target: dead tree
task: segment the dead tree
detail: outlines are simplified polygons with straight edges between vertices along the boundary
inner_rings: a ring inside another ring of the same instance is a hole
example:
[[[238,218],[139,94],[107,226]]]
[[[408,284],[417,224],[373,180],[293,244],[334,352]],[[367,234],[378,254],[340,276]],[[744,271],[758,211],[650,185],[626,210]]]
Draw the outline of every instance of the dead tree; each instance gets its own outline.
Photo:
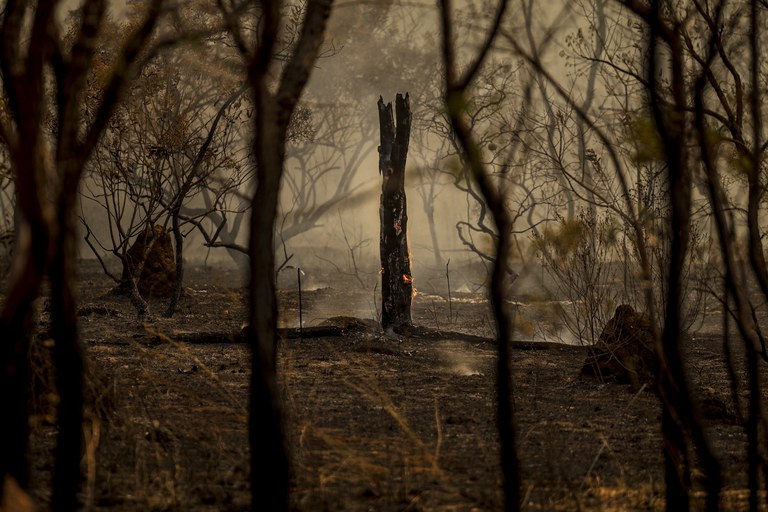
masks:
[[[34,321],[34,300],[42,293],[45,276],[50,280],[51,334],[55,342],[53,351],[59,400],[56,414],[58,431],[56,440],[50,509],[60,511],[77,510],[82,452],[83,401],[82,372],[84,360],[79,338],[74,291],[75,237],[75,211],[78,190],[85,166],[115,109],[127,80],[135,71],[161,13],[162,0],[153,0],[143,21],[131,32],[102,77],[106,86],[87,116],[85,107],[87,83],[99,54],[96,37],[107,16],[107,1],[87,0],[81,3],[81,17],[72,35],[72,44],[66,44],[56,22],[57,2],[48,0],[37,2],[5,2],[0,13],[0,78],[4,103],[8,105],[8,113],[0,118],[0,139],[7,145],[15,180],[18,236],[10,287],[0,312],[0,330],[3,334],[0,346],[0,409],[4,412],[0,429],[0,478],[3,482],[26,487],[29,482],[27,454],[29,431],[27,384],[30,372],[28,356]],[[46,106],[56,114],[53,128]]]
[[[492,214],[498,236],[489,293],[496,323],[498,340],[498,352],[496,373],[497,407],[497,418],[500,446],[500,460],[504,498],[504,511],[509,512],[520,511],[522,498],[520,491],[521,484],[514,418],[514,393],[510,352],[510,348],[514,327],[513,317],[506,299],[509,280],[508,266],[512,220],[505,204],[504,189],[497,186],[484,163],[466,112],[469,98],[467,91],[486,59],[498,33],[508,5],[508,0],[500,0],[491,26],[480,49],[464,72],[459,75],[454,44],[454,30],[456,22],[452,14],[451,0],[440,0],[439,8],[441,26],[442,60],[444,67],[444,103],[452,129],[458,141],[465,160]]]
[[[379,171],[382,177],[382,190],[380,202],[380,244],[382,304],[381,323],[384,330],[399,329],[411,325],[411,301],[413,289],[413,281],[410,264],[410,255],[407,238],[407,210],[406,195],[404,190],[406,161],[410,134],[411,116],[408,93],[404,97],[400,94],[396,95],[395,119],[391,102],[385,105],[381,96],[378,101],[378,107],[380,126]]]
[[[256,169],[256,187],[251,200],[251,219],[249,249],[250,261],[249,339],[252,353],[252,367],[250,388],[249,424],[252,505],[254,510],[287,511],[289,507],[290,462],[283,429],[282,404],[276,376],[277,302],[275,287],[274,227],[278,209],[278,201],[285,160],[285,147],[290,121],[318,58],[333,0],[308,0],[302,21],[298,23],[299,37],[281,71],[279,82],[272,88],[276,61],[277,42],[281,39],[282,2],[253,2],[260,12],[258,19],[239,18],[239,10],[229,10],[223,1],[219,5],[231,35],[245,63],[256,109],[252,150]],[[257,25],[261,28],[255,41],[250,37],[250,28]]]

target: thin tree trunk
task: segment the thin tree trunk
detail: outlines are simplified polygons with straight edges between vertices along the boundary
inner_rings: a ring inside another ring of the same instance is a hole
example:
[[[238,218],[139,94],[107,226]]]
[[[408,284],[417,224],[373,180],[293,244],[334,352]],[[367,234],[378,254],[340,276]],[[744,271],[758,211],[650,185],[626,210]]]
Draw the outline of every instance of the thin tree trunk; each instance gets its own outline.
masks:
[[[257,169],[257,187],[253,197],[250,235],[251,293],[252,360],[249,433],[251,450],[251,481],[254,507],[258,509],[279,511],[288,509],[289,464],[283,429],[282,409],[276,377],[276,327],[277,311],[275,289],[274,225],[277,211],[281,163],[278,151],[275,147],[276,139],[274,130],[270,130],[271,109],[265,92],[257,93],[257,98],[261,121],[257,127],[254,147]]]
[[[128,295],[131,302],[140,318],[150,313],[149,303],[142,297],[138,288],[138,283],[144,264],[142,260],[136,268],[132,268],[131,262],[127,253],[123,252],[122,254],[117,254],[122,263],[123,269],[120,282],[118,285],[118,291],[122,294],[124,293]]]
[[[510,279],[507,262],[510,254],[510,235],[512,223],[503,201],[503,195],[496,190],[492,181],[481,164],[477,150],[471,139],[470,131],[459,116],[454,116],[451,121],[471,164],[473,172],[494,219],[498,233],[498,241],[490,286],[490,298],[497,326],[497,336],[498,350],[496,384],[498,400],[497,407],[497,419],[500,441],[503,484],[506,511],[513,512],[520,510],[521,503],[519,466],[514,419],[514,391],[512,377],[510,345],[514,328],[514,321],[507,302],[507,295]]]
[[[427,206],[425,204],[425,213],[427,217],[428,224],[433,250],[434,261],[436,269],[440,269],[443,265],[442,255],[436,228],[434,217],[434,205],[431,204]]]
[[[176,274],[173,288],[167,309],[163,315],[170,318],[175,314],[182,291],[184,268],[183,251],[184,239],[180,227],[180,214],[183,204],[193,185],[199,177],[198,173],[213,140],[218,126],[226,111],[247,89],[247,84],[245,83],[236,90],[219,109],[213,121],[206,137],[197,154],[192,166],[172,203],[170,210],[174,235],[175,261]]]
[[[63,49],[55,22],[57,1],[5,2],[0,17],[3,29],[0,39],[0,72],[9,115],[2,119],[3,138],[9,149],[17,207],[22,217],[17,237],[14,280],[0,314],[0,328],[3,338],[0,348],[0,390],[0,480],[11,476],[23,487],[27,485],[28,406],[29,342],[32,330],[33,302],[39,294],[43,277],[50,276],[52,292],[52,326],[55,342],[56,382],[60,397],[58,413],[59,431],[51,508],[58,511],[75,510],[79,480],[82,407],[82,357],[79,350],[72,282],[74,218],[73,212],[79,183],[86,161],[102,134],[117,102],[127,76],[132,74],[137,57],[142,52],[160,14],[161,0],[153,0],[149,6],[147,18],[129,38],[117,57],[118,65],[104,77],[107,83],[91,124],[83,122],[81,101],[96,50],[95,38],[106,11],[106,2],[99,0],[83,2],[81,24],[71,47]],[[57,123],[54,141],[47,118],[54,111]],[[55,157],[50,153],[52,141],[55,145]]]
[[[746,426],[747,440],[748,481],[749,493],[749,512],[757,512],[760,507],[759,491],[760,487],[759,479],[760,461],[760,450],[759,427],[761,420],[761,405],[762,395],[760,383],[758,360],[753,351],[746,347],[747,369],[749,391],[748,406],[748,418]]]
[[[26,458],[29,432],[28,399],[28,381],[30,373],[29,360],[29,338],[32,328],[32,300],[28,300],[28,307],[21,308],[14,314],[0,319],[0,328],[4,334],[3,341],[0,345],[0,362],[3,366],[0,370],[0,389],[6,390],[0,395],[0,409],[4,411],[4,419],[0,424],[0,474],[12,476],[22,488],[27,488],[29,481],[29,470]],[[0,496],[2,493],[2,486],[0,486]]]
[[[34,301],[38,296],[48,262],[48,227],[40,213],[33,224],[24,219],[17,224],[17,235],[13,265],[18,271],[9,290],[0,315],[0,332],[4,333],[0,347],[0,397],[0,408],[4,419],[0,423],[0,477],[12,476],[23,489],[29,484],[29,470],[27,456],[29,437],[29,409],[28,382],[30,374],[29,358],[30,338],[33,331]]]
[[[407,204],[405,190],[405,171],[411,124],[411,115],[408,93],[404,97],[398,93],[396,97],[395,116],[390,102],[385,105],[381,96],[377,102],[380,123],[379,170],[382,177],[382,191],[380,201],[380,249],[382,292],[382,306],[381,323],[385,330],[400,330],[411,325],[411,304],[413,289],[407,233]]]
[[[723,281],[725,292],[723,303],[727,316],[729,299],[734,301],[736,326],[744,343],[746,352],[749,394],[748,411],[746,425],[747,439],[748,483],[750,492],[749,505],[750,510],[757,510],[759,506],[758,489],[759,446],[758,427],[762,419],[761,407],[762,399],[759,389],[759,375],[756,364],[761,348],[755,319],[752,315],[749,300],[744,291],[745,287],[740,285],[745,281],[744,276],[738,273],[741,268],[733,254],[732,235],[726,216],[728,208],[710,147],[705,135],[703,91],[698,91],[696,97],[696,125],[699,132],[699,141],[705,172],[705,181],[725,271]],[[724,341],[728,369],[732,382],[732,393],[736,393],[735,373],[731,366],[730,351]],[[728,332],[726,315],[723,335],[727,338]]]
[[[165,317],[171,317],[175,314],[182,291],[184,270],[183,251],[184,238],[181,232],[179,220],[179,214],[180,204],[179,207],[174,209],[172,213],[172,227],[174,234],[175,261],[176,273],[174,284],[168,307],[164,314]]]
[[[720,467],[702,427],[700,417],[688,383],[680,349],[680,337],[682,330],[681,309],[684,301],[682,278],[689,248],[691,218],[692,174],[686,142],[686,116],[687,103],[680,38],[677,32],[662,32],[662,16],[660,3],[654,0],[648,20],[650,27],[648,54],[649,105],[652,111],[658,132],[664,144],[669,191],[670,216],[669,231],[671,235],[667,273],[666,301],[660,355],[661,362],[657,390],[663,409],[662,420],[663,450],[665,459],[666,509],[670,511],[690,510],[691,470],[689,447],[691,440],[698,451],[707,486],[707,510],[718,510],[721,485]],[[674,116],[670,116],[659,100],[660,94],[657,76],[659,67],[659,41],[663,39],[670,49],[669,70],[671,77],[671,93],[675,106]]]
[[[260,29],[253,53],[246,49],[236,16],[229,12],[224,14],[248,62],[248,81],[253,90],[256,109],[252,150],[256,165],[255,191],[251,201],[251,221],[249,245],[250,265],[250,302],[249,307],[252,368],[250,386],[249,427],[252,509],[274,512],[287,511],[289,507],[289,460],[283,433],[282,404],[276,377],[276,310],[274,236],[280,183],[283,172],[286,136],[291,118],[317,58],[333,0],[308,0],[299,38],[288,61],[284,65],[276,93],[270,93],[271,78],[270,65],[274,59],[275,45],[279,37],[280,19],[280,2],[262,2],[261,7]]]
[[[440,0],[440,7],[443,62],[445,66],[445,92],[444,103],[454,132],[459,142],[464,159],[479,186],[484,199],[493,216],[498,238],[490,288],[490,297],[497,325],[498,347],[497,372],[497,418],[500,441],[500,460],[504,498],[504,510],[508,512],[518,512],[521,506],[519,465],[514,420],[514,398],[510,356],[510,346],[514,325],[506,298],[509,283],[508,262],[512,221],[504,203],[504,191],[495,185],[482,161],[480,151],[474,140],[466,119],[466,90],[487,56],[507,10],[508,1],[500,0],[492,26],[478,54],[470,64],[462,76],[458,76],[454,44],[451,0]]]
[[[763,135],[762,131],[760,42],[759,35],[762,28],[759,17],[761,8],[757,0],[750,0],[750,31],[749,36],[750,58],[750,80],[751,86],[750,103],[752,118],[752,149],[750,153],[751,166],[748,173],[748,202],[747,213],[750,248],[750,264],[760,286],[764,297],[768,299],[768,275],[760,226],[760,214],[759,209],[763,201],[766,186],[762,181],[762,152],[761,143]],[[759,505],[759,485],[760,451],[759,424],[762,419],[762,404],[759,369],[756,352],[751,354],[747,346],[747,367],[749,386],[749,410],[747,426],[748,448],[748,478],[750,494],[750,512],[757,512]],[[767,348],[763,344],[762,351]]]
[[[54,344],[53,357],[55,368],[55,380],[59,398],[57,410],[58,435],[55,452],[55,468],[53,482],[51,508],[58,512],[68,512],[77,510],[77,496],[81,479],[80,463],[82,454],[83,388],[83,370],[84,364],[77,326],[76,305],[73,290],[73,282],[76,271],[74,267],[74,234],[71,210],[67,204],[74,197],[67,197],[61,208],[61,222],[56,242],[57,253],[53,259],[49,273],[51,281],[51,315]]]

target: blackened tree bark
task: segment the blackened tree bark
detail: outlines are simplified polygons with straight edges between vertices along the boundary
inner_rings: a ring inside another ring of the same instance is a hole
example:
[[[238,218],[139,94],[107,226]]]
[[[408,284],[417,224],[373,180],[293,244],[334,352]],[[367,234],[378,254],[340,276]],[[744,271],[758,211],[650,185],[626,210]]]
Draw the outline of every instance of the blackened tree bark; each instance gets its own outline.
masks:
[[[273,66],[281,21],[281,3],[277,1],[253,2],[258,5],[261,18],[256,20],[259,30],[255,45],[250,42],[250,30],[242,26],[236,10],[229,10],[223,2],[219,3],[231,34],[247,66],[248,80],[253,92],[256,111],[252,149],[256,165],[256,187],[251,202],[251,220],[249,250],[251,268],[250,283],[250,336],[252,351],[251,393],[249,408],[249,430],[252,506],[254,510],[288,511],[289,460],[284,438],[281,401],[276,376],[276,335],[277,305],[275,287],[274,235],[280,184],[284,168],[286,139],[291,119],[318,56],[333,0],[308,0],[299,38],[282,70],[276,87],[272,87],[274,80]]]
[[[263,510],[288,510],[289,459],[284,440],[281,403],[276,378],[276,328],[277,312],[275,290],[274,229],[280,184],[284,168],[286,136],[290,120],[317,58],[333,0],[309,0],[300,38],[282,75],[277,94],[270,93],[268,85],[268,68],[273,56],[272,49],[277,31],[279,14],[277,3],[267,2],[263,4],[265,19],[265,32],[249,69],[249,80],[254,90],[257,108],[253,149],[256,162],[256,190],[253,196],[249,253],[251,260],[251,295],[250,314],[253,331],[250,426],[249,433],[251,452],[251,482],[253,505],[263,504]]]
[[[12,280],[6,300],[0,313],[0,327],[4,336],[0,347],[0,408],[5,419],[0,423],[0,479],[13,478],[24,488],[28,482],[28,466],[26,458],[28,439],[27,379],[29,372],[28,356],[33,312],[32,305],[37,296],[49,262],[49,242],[52,213],[39,192],[47,170],[44,158],[42,124],[44,115],[40,98],[44,89],[44,65],[49,53],[46,44],[30,44],[26,66],[11,67],[13,63],[18,62],[22,38],[28,37],[23,28],[23,18],[26,10],[17,2],[4,6],[0,46],[0,68],[10,116],[15,119],[13,125],[2,123],[2,139],[8,146],[13,170],[25,169],[15,177],[15,191],[17,203],[17,237],[11,274]],[[45,39],[46,18],[52,15],[52,6],[43,4],[33,22],[32,33]],[[25,101],[25,92],[31,101]]]
[[[684,68],[682,41],[679,24],[665,20],[660,0],[652,0],[647,7],[631,1],[629,7],[647,23],[649,29],[648,42],[647,86],[648,102],[664,151],[671,209],[670,228],[671,235],[667,276],[666,305],[664,313],[664,326],[659,348],[660,372],[657,381],[657,391],[662,407],[662,428],[666,491],[666,509],[670,511],[689,510],[691,485],[691,441],[698,452],[704,474],[707,494],[706,509],[712,511],[718,510],[721,487],[721,470],[703,426],[686,373],[680,348],[680,339],[682,331],[681,312],[683,301],[682,275],[689,246],[691,223],[692,165],[686,142],[688,101]],[[662,68],[670,75],[669,85],[663,84],[657,79]],[[703,77],[695,81],[698,89],[703,88]],[[710,54],[714,48],[714,41],[710,41]],[[671,97],[671,103],[661,99]]]
[[[132,73],[159,16],[161,0],[152,0],[145,20],[127,40],[105,80],[106,85],[91,118],[85,120],[83,104],[88,75],[92,69],[99,29],[106,15],[106,0],[87,0],[82,3],[82,17],[72,45],[63,42],[55,22],[57,2],[50,0],[35,2],[6,1],[0,14],[0,74],[9,115],[0,119],[0,138],[8,147],[14,176],[19,228],[11,284],[0,314],[0,330],[3,334],[0,347],[0,405],[4,418],[0,425],[0,483],[11,477],[24,487],[28,481],[26,454],[28,439],[27,392],[29,368],[28,353],[32,328],[33,302],[40,293],[42,280],[48,275],[51,285],[51,315],[57,390],[60,398],[57,410],[58,433],[56,444],[51,509],[64,512],[76,510],[80,473],[83,404],[82,377],[83,357],[79,345],[73,289],[75,253],[73,242],[78,187],[86,163],[110,118],[128,76]],[[56,129],[52,134],[49,130],[47,104],[55,112]]]
[[[654,2],[647,18],[651,30],[648,49],[649,103],[661,138],[665,143],[665,152],[669,185],[669,199],[671,207],[671,234],[666,310],[659,354],[661,369],[657,382],[657,392],[662,404],[662,427],[666,490],[667,510],[690,510],[691,470],[689,456],[687,424],[683,409],[690,401],[682,369],[682,363],[679,347],[681,291],[681,274],[688,243],[690,220],[690,174],[685,150],[683,125],[684,115],[681,110],[671,119],[662,111],[658,97],[656,75],[658,63],[658,40],[662,29],[658,4]],[[671,59],[672,69],[672,93],[676,101],[684,90],[679,57]],[[673,53],[679,43],[674,30],[668,30],[667,40]]]
[[[404,96],[397,94],[394,114],[391,102],[385,105],[381,96],[378,101],[378,107],[380,126],[379,171],[382,177],[382,191],[380,201],[380,247],[382,294],[381,324],[384,329],[399,331],[411,325],[411,304],[413,288],[407,233],[407,205],[405,189],[405,171],[411,124],[411,114],[408,93]]]
[[[747,216],[748,220],[750,264],[759,284],[764,297],[768,298],[768,268],[765,257],[762,231],[760,227],[760,206],[763,202],[766,188],[763,178],[763,162],[765,147],[762,141],[763,134],[761,80],[760,44],[759,35],[761,30],[760,13],[766,7],[755,0],[750,1],[750,30],[749,34],[750,60],[750,80],[751,86],[750,103],[752,122],[752,146],[749,157],[750,161],[748,176],[748,199]],[[758,359],[761,353],[764,357],[766,353],[765,339],[761,339],[758,346],[750,346],[747,342],[747,367],[749,387],[749,413],[746,431],[748,440],[748,478],[750,493],[750,511],[757,511],[759,506],[760,438],[760,423],[765,422],[762,399],[760,367]],[[768,480],[768,462],[763,460],[763,478]]]
[[[77,323],[74,283],[76,272],[75,228],[76,218],[74,214],[77,195],[76,181],[69,186],[74,186],[59,203],[57,208],[60,225],[53,246],[55,253],[49,272],[51,287],[51,330],[55,343],[53,353],[56,386],[59,397],[57,412],[59,430],[55,453],[56,464],[53,482],[52,503],[56,506],[55,510],[74,510],[78,509],[76,495],[81,479],[79,468],[82,455],[82,443],[84,359]]]

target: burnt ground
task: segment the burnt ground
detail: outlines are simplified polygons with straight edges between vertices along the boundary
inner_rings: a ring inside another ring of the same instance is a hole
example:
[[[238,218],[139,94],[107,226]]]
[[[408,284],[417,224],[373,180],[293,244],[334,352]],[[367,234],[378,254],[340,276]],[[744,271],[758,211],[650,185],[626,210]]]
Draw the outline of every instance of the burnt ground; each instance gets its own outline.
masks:
[[[292,508],[304,511],[479,511],[503,509],[495,417],[495,344],[488,340],[491,330],[490,312],[480,295],[460,294],[449,303],[439,295],[418,294],[414,300],[414,323],[444,332],[436,336],[412,335],[395,341],[353,322],[342,336],[280,340],[278,361],[293,471]],[[91,263],[83,266],[80,275],[81,332],[91,371],[87,386],[93,403],[84,430],[87,450],[83,459],[82,504],[93,510],[246,510],[249,506],[247,422],[249,355],[247,346],[232,337],[243,324],[245,293],[234,272],[190,268],[179,312],[172,320],[156,316],[139,321],[127,299],[108,294],[113,284]],[[516,343],[513,352],[515,412],[525,510],[654,510],[663,508],[663,477],[660,434],[660,408],[653,393],[579,376],[587,351],[582,347],[551,343]],[[685,347],[690,377],[707,412],[707,428],[724,469],[724,510],[746,509],[745,438],[724,366],[721,337],[712,329],[691,336]],[[376,309],[373,291],[337,285],[303,291],[305,325],[317,325],[336,315],[371,318]],[[44,390],[39,392],[37,413],[33,418],[33,493],[38,502],[47,502],[55,429]],[[282,324],[296,325],[298,302],[295,288],[280,290]],[[36,344],[36,356],[43,359],[50,344],[43,339]],[[742,406],[747,393],[740,387],[735,391]],[[165,304],[156,301],[153,311],[162,312]]]

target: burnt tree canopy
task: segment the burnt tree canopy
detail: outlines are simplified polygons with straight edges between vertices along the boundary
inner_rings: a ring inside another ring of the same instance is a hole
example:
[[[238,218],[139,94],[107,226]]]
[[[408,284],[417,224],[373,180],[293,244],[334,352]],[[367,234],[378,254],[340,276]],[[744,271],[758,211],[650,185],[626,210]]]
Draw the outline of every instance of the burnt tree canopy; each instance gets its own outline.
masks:
[[[378,107],[380,126],[379,171],[382,177],[382,191],[380,201],[380,244],[382,299],[381,323],[384,330],[399,329],[411,325],[411,302],[413,287],[413,279],[411,274],[410,255],[407,238],[407,207],[405,189],[405,171],[411,124],[411,114],[408,94],[404,95],[397,94],[394,113],[391,102],[385,105],[381,96],[378,101]]]

